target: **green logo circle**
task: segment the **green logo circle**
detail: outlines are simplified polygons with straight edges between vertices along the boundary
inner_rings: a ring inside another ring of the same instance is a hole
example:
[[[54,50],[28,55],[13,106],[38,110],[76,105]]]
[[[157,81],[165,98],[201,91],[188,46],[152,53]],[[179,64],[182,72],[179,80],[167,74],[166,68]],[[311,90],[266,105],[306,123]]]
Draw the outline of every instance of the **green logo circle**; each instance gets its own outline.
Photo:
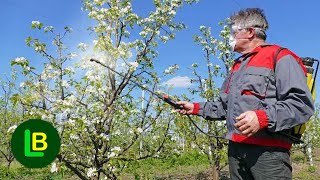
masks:
[[[11,143],[11,149],[15,158],[19,162],[26,167],[31,168],[40,168],[44,167],[48,165],[53,161],[54,161],[59,152],[60,148],[60,138],[58,133],[56,129],[49,122],[38,119],[31,119],[24,122],[17,127],[14,132],[12,136]]]

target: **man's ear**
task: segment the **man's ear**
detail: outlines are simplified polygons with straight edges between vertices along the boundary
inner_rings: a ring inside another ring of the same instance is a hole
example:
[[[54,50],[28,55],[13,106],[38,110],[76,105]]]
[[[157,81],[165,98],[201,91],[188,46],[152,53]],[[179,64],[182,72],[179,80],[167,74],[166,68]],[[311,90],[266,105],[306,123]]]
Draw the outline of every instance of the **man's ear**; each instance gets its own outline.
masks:
[[[255,29],[253,28],[248,28],[247,32],[248,36],[248,39],[253,39],[255,35]]]

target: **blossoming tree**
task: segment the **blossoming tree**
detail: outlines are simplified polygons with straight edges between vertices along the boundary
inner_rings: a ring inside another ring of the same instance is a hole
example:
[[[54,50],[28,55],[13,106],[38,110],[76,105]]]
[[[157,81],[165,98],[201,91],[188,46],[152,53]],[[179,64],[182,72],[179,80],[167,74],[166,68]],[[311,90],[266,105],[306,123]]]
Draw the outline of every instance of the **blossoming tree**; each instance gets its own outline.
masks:
[[[155,50],[159,43],[164,43],[175,37],[175,32],[184,28],[183,24],[174,22],[175,13],[185,3],[191,3],[195,0],[157,0],[153,2],[155,10],[146,17],[140,16],[132,11],[131,0],[85,0],[82,7],[97,24],[89,29],[96,34],[96,38],[93,42],[96,62],[89,62],[93,55],[83,56],[76,66],[70,65],[77,58],[77,54],[69,51],[64,41],[68,34],[72,32],[71,28],[65,26],[64,33],[57,33],[52,26],[46,26],[38,21],[32,21],[32,28],[42,30],[54,39],[51,46],[37,38],[31,37],[26,38],[26,44],[32,48],[43,57],[43,69],[32,67],[31,62],[27,58],[21,57],[12,61],[12,66],[18,66],[25,79],[21,86],[21,93],[14,95],[16,99],[23,107],[29,117],[40,118],[52,122],[58,130],[61,138],[61,149],[57,160],[50,169],[54,172],[65,166],[82,179],[96,178],[100,179],[104,177],[115,179],[130,162],[159,155],[164,146],[170,149],[169,145],[165,143],[169,138],[168,134],[173,117],[167,106],[150,95],[143,99],[137,98],[137,85],[130,83],[130,79],[138,82],[153,90],[158,90],[159,77],[153,69],[153,60],[159,53]],[[78,48],[83,52],[90,47],[84,43],[79,43]],[[146,105],[142,108],[138,108],[142,102]],[[142,144],[141,149],[141,141],[150,142]],[[137,35],[129,35],[138,31]],[[115,70],[122,74],[116,74]]]
[[[14,156],[11,150],[11,138],[12,134],[17,127],[17,126],[21,121],[21,117],[25,116],[24,115],[24,112],[19,105],[15,100],[15,96],[13,96],[14,92],[16,89],[16,79],[17,77],[16,72],[12,71],[11,77],[6,76],[4,79],[0,79],[1,88],[0,105],[0,118],[1,116],[0,125],[0,134],[1,138],[0,143],[0,157],[4,157],[5,158],[7,167],[10,168],[11,163],[15,160]]]
[[[204,59],[205,71],[203,71],[203,65],[201,70],[201,63],[192,63],[191,70],[194,76],[191,80],[194,85],[189,89],[192,94],[202,98],[205,101],[216,101],[219,95],[219,85],[217,85],[216,80],[222,80],[228,72],[233,62],[234,54],[230,49],[228,42],[230,33],[230,29],[228,27],[228,20],[218,23],[224,28],[220,32],[220,38],[214,38],[211,32],[211,27],[200,26],[201,35],[194,35],[194,42],[200,46],[204,52]],[[198,126],[205,132],[201,133],[191,122],[188,126],[187,136],[191,137],[192,144],[196,144],[199,149],[208,156],[209,161],[213,171],[213,179],[219,179],[220,175],[220,170],[227,165],[226,156],[226,150],[225,146],[226,142],[223,138],[226,132],[225,123],[224,121],[207,121],[202,118],[194,117],[194,121],[198,122]],[[219,61],[224,65],[224,68],[220,68]]]

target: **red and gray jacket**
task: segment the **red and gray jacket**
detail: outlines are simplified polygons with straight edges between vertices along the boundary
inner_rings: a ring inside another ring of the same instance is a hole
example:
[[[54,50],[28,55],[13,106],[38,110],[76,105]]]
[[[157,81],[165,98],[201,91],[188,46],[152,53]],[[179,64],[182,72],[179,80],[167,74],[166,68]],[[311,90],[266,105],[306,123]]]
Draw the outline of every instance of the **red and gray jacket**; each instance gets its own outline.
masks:
[[[288,137],[275,132],[287,130],[295,126],[306,122],[314,114],[314,106],[310,91],[307,86],[306,79],[306,70],[300,58],[289,50],[285,49],[280,52],[277,57],[275,67],[274,58],[276,52],[280,47],[276,45],[263,45],[256,48],[249,53],[243,55],[236,60],[229,75],[225,80],[220,90],[220,97],[218,101],[212,102],[194,103],[194,109],[193,114],[201,116],[209,120],[221,120],[226,119],[228,131],[226,137],[232,141],[243,143],[267,146],[273,146],[291,149],[292,141]],[[236,122],[235,118],[245,111],[255,111],[259,121],[261,129],[254,135],[249,137],[243,135],[233,126]]]

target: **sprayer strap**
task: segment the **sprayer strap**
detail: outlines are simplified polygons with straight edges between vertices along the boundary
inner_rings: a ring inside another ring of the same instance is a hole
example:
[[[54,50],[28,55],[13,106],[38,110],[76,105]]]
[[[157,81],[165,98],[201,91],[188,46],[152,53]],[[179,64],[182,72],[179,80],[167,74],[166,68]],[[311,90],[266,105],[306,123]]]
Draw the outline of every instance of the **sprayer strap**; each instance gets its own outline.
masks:
[[[280,47],[275,53],[273,60],[274,58],[274,67],[273,65],[274,73],[275,73],[277,61],[277,58],[279,54],[282,50],[287,49],[283,47]]]

